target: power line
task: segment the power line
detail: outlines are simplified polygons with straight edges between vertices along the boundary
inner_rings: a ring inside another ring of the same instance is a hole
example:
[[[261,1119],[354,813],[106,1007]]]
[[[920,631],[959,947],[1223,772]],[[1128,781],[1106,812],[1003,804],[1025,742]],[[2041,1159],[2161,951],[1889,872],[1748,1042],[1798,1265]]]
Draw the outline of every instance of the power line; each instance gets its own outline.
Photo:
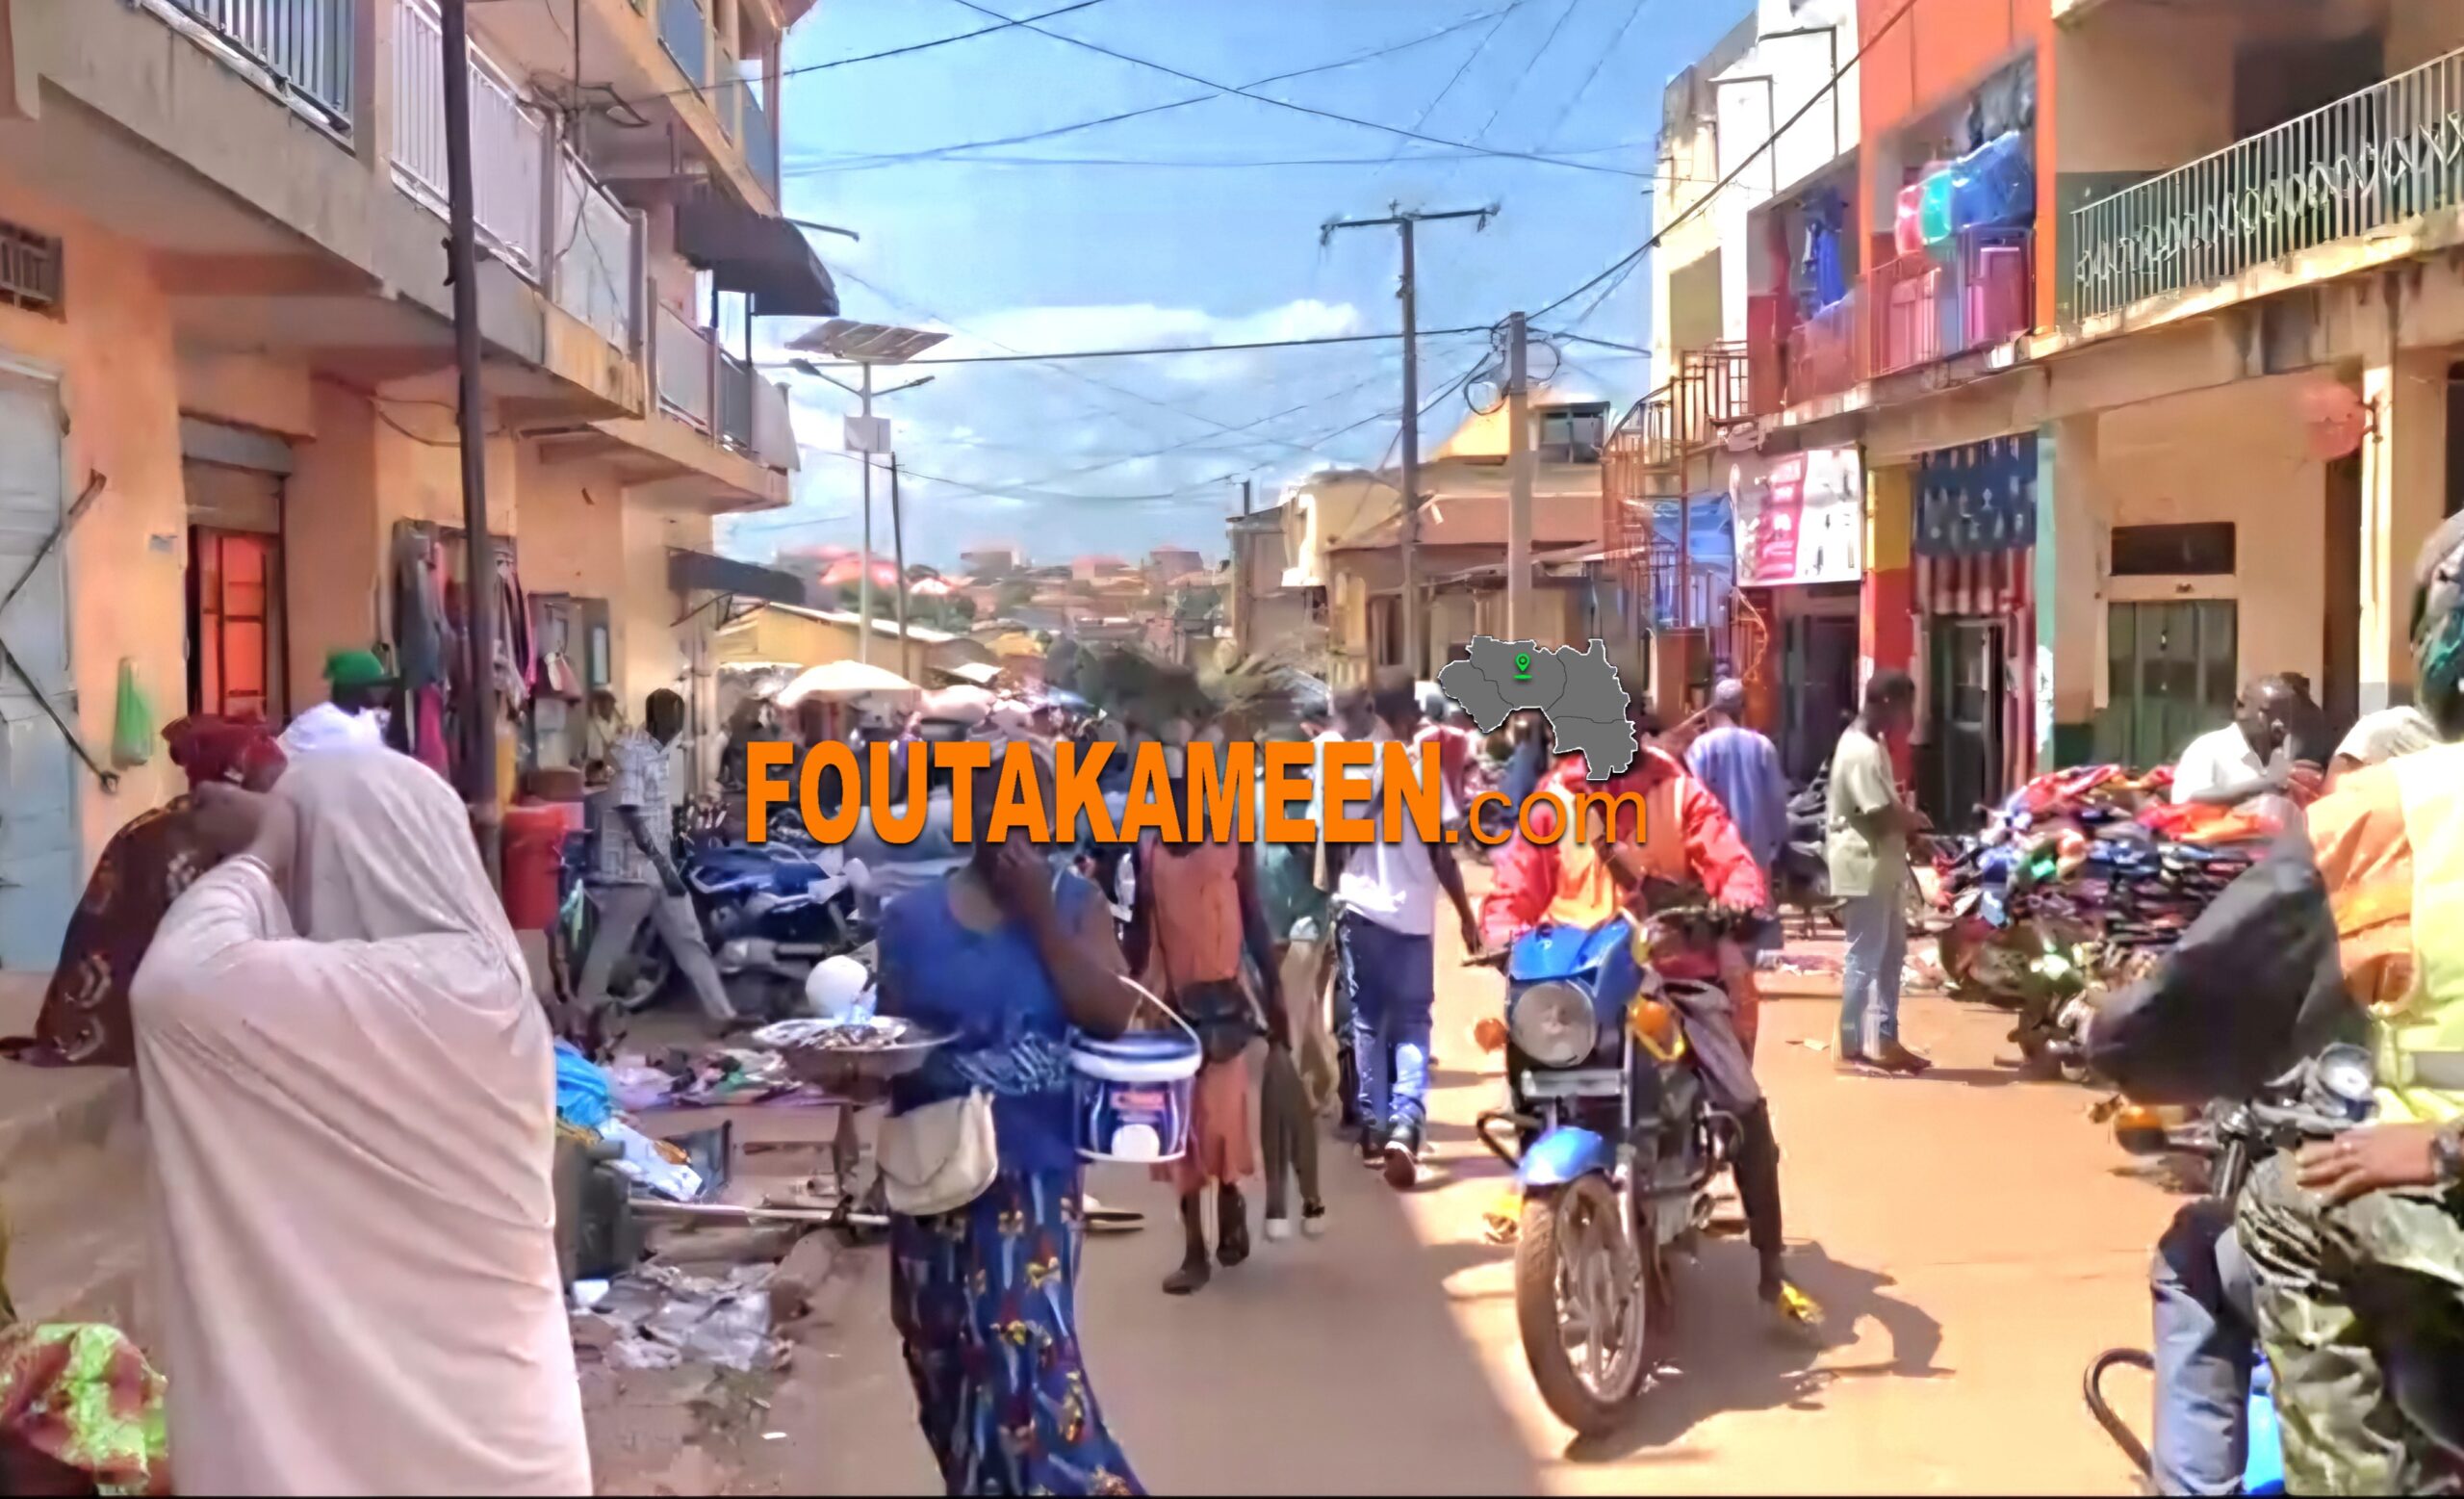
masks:
[[[1022,22],[1026,30],[1077,47],[1179,78],[1187,82],[1296,113],[1400,136],[1432,144],[1477,151],[1481,154],[1623,177],[1644,177],[1648,174],[1527,152],[1496,149],[1425,134],[1255,92],[1253,88],[1227,85],[1060,32]],[[990,17],[1008,19],[974,0],[954,0],[958,4]]]
[[[1555,42],[1579,3],[1579,0],[1567,0],[1555,21],[1543,38],[1539,45],[1512,80],[1478,130],[1474,133],[1476,141],[1483,139],[1532,75],[1534,69]]]
[[[1223,95],[1218,91],[1116,113],[1102,116],[1018,135],[905,152],[843,158],[848,162],[866,162],[870,166],[822,167],[823,171],[865,169],[941,158],[957,152],[1030,142],[1204,103]],[[1247,90],[1336,70],[1379,59],[1432,42],[1505,13],[1502,11],[1476,14],[1414,38],[1334,61],[1262,78],[1245,86]],[[782,173],[790,176],[808,174],[817,168],[791,163]]]
[[[1338,167],[1386,168],[1398,165],[1451,162],[1486,157],[1486,151],[1420,151],[1405,155],[1296,158],[1074,157],[1038,155],[964,155],[937,153],[914,161],[891,162],[857,157],[809,159],[788,172],[796,176],[834,175],[937,163],[1027,167],[1072,167],[1148,168],[1173,169],[1237,169]],[[1610,154],[1652,144],[1650,141],[1632,141],[1595,146],[1569,148],[1563,155]],[[1645,197],[1653,194],[1656,183],[1708,186],[1716,179],[1660,175],[1638,190]]]
[[[805,65],[795,69],[783,71],[783,77],[791,73],[822,71],[858,64],[909,55],[974,39],[1091,8],[1104,0],[1078,0],[1071,4],[1025,17],[1002,20],[999,24],[873,53]]]
[[[1565,121],[1595,82],[1609,57],[1618,48],[1649,4],[1651,0],[1632,0],[1627,18],[1605,44],[1597,50],[1592,66],[1577,89],[1571,92],[1555,116],[1534,142],[1546,150],[1549,140]]]
[[[1230,352],[1398,341],[1406,335],[1398,332],[1326,336],[1205,345],[1135,348],[1048,352],[1032,352],[915,358],[905,362],[909,366],[1041,363],[1068,359],[1086,359]],[[1488,326],[1467,326],[1419,330],[1418,337],[1438,337],[1491,332]],[[808,362],[818,368],[852,368],[853,362],[792,361],[762,361],[763,368],[799,368]]]

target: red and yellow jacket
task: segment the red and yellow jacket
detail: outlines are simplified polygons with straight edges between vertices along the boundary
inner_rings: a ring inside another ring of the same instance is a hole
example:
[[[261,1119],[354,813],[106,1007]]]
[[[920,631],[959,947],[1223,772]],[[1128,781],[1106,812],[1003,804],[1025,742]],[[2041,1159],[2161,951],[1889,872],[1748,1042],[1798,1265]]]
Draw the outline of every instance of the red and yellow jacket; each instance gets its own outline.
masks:
[[[1534,842],[1521,833],[1498,850],[1492,862],[1492,885],[1479,910],[1482,938],[1491,945],[1503,945],[1542,923],[1594,926],[1633,903],[1620,893],[1593,848],[1579,837],[1556,837],[1559,823],[1582,807],[1585,797],[1640,798],[1640,817],[1633,800],[1611,801],[1617,840],[1639,845],[1649,873],[1700,885],[1714,903],[1759,911],[1769,904],[1765,880],[1714,792],[1688,773],[1681,762],[1656,747],[1644,746],[1628,771],[1605,782],[1587,781],[1581,756],[1564,756],[1543,780],[1529,816],[1531,830],[1550,841]]]

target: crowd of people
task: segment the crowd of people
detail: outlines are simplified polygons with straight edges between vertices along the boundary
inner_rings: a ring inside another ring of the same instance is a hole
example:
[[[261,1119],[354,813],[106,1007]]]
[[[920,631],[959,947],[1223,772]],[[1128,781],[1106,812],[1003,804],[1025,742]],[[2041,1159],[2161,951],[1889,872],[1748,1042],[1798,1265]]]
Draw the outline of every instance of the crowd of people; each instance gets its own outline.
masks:
[[[552,1035],[455,793],[432,769],[382,746],[382,668],[338,653],[330,700],[290,729],[192,717],[165,732],[192,792],[123,828],[97,864],[33,1035],[9,1047],[40,1065],[134,1066],[146,1100],[167,1294],[159,1373],[111,1330],[19,1330],[0,1294],[0,1380],[68,1404],[99,1379],[142,1400],[50,1440],[38,1456],[139,1490],[168,1481],[194,1491],[583,1493],[592,1486],[553,1234]],[[1727,682],[1680,747],[1637,706],[1632,764],[1603,781],[1521,714],[1491,744],[1402,676],[1339,694],[1297,727],[1316,740],[1429,745],[1452,829],[1483,788],[1531,805],[1473,900],[1459,842],[1302,843],[1147,835],[1111,869],[1016,832],[888,896],[877,935],[879,1008],[952,1038],[887,1091],[890,1300],[925,1433],[950,1492],[1140,1492],[1091,1387],[1073,1302],[1087,1202],[1071,1107],[1070,1040],[1179,1021],[1200,1039],[1191,1150],[1167,1167],[1183,1228],[1163,1290],[1186,1297],[1251,1257],[1248,1184],[1265,1174],[1267,1240],[1319,1233],[1329,1227],[1315,1141],[1330,1128],[1397,1191],[1424,1178],[1439,921],[1478,955],[1545,925],[1593,926],[1683,890],[1726,912],[1765,913],[1787,821],[1778,758]],[[2323,1492],[2411,1490],[2436,1475],[2383,1367],[2386,1318],[2451,1330],[2464,1320],[2464,522],[2449,523],[2422,569],[2417,708],[2370,714],[2330,747],[2305,682],[2270,676],[2244,690],[2233,722],[2189,745],[2171,779],[2176,802],[2262,809],[2294,832],[2199,917],[2154,976],[2078,1019],[2093,1065],[2138,1098],[2186,1103],[2238,1095],[2333,1034],[2364,1039],[2381,1066],[2378,1122],[2263,1165],[2239,1206],[2187,1210],[2159,1253],[2159,1484],[2171,1492],[2223,1492],[2240,1479],[2232,1428],[2261,1350],[2273,1372],[2295,1486]],[[1917,1076],[1929,1064],[1900,1040],[1901,886],[1927,823],[1903,792],[1892,756],[1915,708],[1912,682],[1879,671],[1832,758],[1826,814],[1829,870],[1848,936],[1837,1038],[1841,1066]],[[605,930],[657,921],[714,1022],[733,1020],[679,881],[664,813],[682,700],[658,692],[632,728],[611,703],[594,704],[586,757],[606,812],[595,861]],[[1740,1126],[1731,1160],[1766,1305],[1801,1318],[1807,1305],[1785,1276],[1778,1129],[1754,1070],[1764,944],[1734,940],[1658,961],[1695,978],[1682,1018],[1707,1087]],[[1128,729],[1074,705],[1015,703],[972,715],[958,732],[1033,750],[1049,797],[1056,741],[1162,742],[1178,809],[1192,805],[1187,745],[1223,736],[1204,720]],[[918,717],[893,735],[912,744],[947,728]],[[837,727],[796,714],[807,741]],[[596,949],[582,990],[605,989]]]

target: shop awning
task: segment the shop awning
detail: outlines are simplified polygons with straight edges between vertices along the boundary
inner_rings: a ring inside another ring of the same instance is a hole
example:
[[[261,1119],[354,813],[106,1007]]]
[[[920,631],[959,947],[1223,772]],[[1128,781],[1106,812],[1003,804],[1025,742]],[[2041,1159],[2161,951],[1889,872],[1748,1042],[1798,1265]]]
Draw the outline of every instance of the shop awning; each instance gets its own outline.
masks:
[[[670,548],[668,558],[669,588],[676,593],[716,592],[776,604],[802,606],[808,602],[805,581],[793,573],[682,548]]]
[[[802,230],[787,221],[753,211],[711,184],[700,184],[675,209],[676,251],[689,262],[711,271],[717,290],[749,294],[755,316],[836,317],[840,309],[834,283]]]

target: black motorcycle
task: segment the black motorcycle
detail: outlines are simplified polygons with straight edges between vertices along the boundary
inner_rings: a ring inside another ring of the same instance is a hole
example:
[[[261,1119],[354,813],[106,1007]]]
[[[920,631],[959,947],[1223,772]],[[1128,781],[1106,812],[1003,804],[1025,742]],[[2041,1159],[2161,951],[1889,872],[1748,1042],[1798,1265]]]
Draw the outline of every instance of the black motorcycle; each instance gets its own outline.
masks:
[[[2335,1045],[2243,1099],[2214,1103],[2187,1122],[2169,1123],[2153,1110],[2125,1106],[2113,1118],[2116,1142],[2134,1155],[2186,1157],[2206,1166],[2208,1195],[2227,1202],[2235,1201],[2257,1166],[2270,1156],[2340,1134],[2370,1122],[2375,1111],[2374,1066],[2368,1053],[2353,1046]],[[2397,1406],[2464,1472],[2464,1349],[2451,1329],[2388,1328],[2387,1366]],[[2153,1468],[2148,1449],[2114,1409],[2101,1388],[2107,1372],[2124,1365],[2153,1372],[2153,1357],[2143,1350],[2118,1347],[2095,1356],[2083,1377],[2083,1397],[2092,1415],[2143,1475]],[[2255,1496],[2285,1491],[2271,1380],[2254,1379],[2247,1419],[2249,1441],[2242,1492]]]

